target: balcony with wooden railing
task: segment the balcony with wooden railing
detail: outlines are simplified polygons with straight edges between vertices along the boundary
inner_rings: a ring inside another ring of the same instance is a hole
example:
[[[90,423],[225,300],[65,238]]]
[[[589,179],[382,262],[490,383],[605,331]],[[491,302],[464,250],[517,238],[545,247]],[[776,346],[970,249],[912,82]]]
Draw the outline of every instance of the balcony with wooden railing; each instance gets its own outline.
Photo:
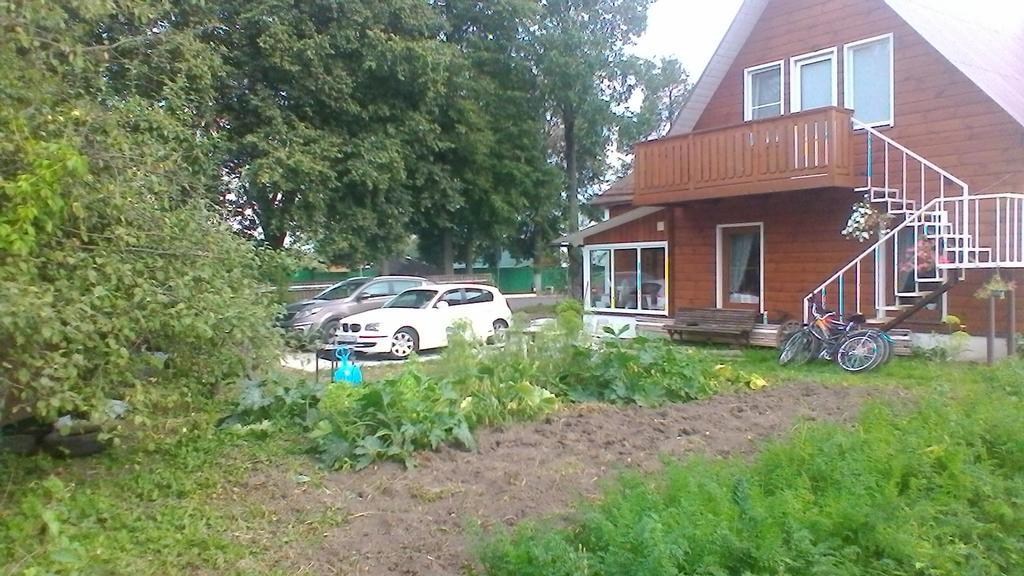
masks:
[[[634,205],[653,205],[692,200],[830,187],[853,188],[862,184],[863,177],[855,177],[853,164],[851,111],[830,107],[722,128],[706,130],[639,143],[636,150]]]

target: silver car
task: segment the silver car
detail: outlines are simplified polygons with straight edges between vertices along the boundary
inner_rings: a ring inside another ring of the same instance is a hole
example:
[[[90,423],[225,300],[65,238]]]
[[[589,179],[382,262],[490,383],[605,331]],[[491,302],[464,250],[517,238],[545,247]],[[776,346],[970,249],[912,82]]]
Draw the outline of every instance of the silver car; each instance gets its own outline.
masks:
[[[310,299],[290,304],[286,308],[286,313],[279,321],[279,325],[286,329],[299,332],[319,334],[322,341],[331,341],[342,319],[353,314],[381,307],[392,297],[406,290],[432,283],[425,278],[412,276],[382,276],[374,278],[355,278],[346,280],[332,286]]]

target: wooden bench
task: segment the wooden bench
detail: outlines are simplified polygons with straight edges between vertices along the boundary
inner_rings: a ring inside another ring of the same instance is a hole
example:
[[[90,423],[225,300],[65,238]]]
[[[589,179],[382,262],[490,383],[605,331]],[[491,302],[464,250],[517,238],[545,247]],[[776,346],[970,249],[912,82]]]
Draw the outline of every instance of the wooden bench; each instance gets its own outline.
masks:
[[[671,338],[681,340],[698,340],[716,342],[741,343],[745,344],[749,342],[749,337],[759,316],[758,311],[752,310],[715,309],[682,309],[677,312],[674,322],[664,327]]]

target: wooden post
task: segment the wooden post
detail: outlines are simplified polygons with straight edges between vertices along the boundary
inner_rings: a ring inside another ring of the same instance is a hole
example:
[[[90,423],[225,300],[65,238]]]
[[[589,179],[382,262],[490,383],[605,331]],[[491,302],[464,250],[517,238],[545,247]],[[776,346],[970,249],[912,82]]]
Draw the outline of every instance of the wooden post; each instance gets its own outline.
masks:
[[[987,360],[987,364],[991,365],[994,364],[995,348],[995,295],[989,295],[989,322],[987,339],[986,344]]]
[[[1007,338],[1008,344],[1008,357],[1015,357],[1017,353],[1017,337],[1016,306],[1015,289],[1011,289],[1009,292],[1009,304],[1010,308],[1009,313],[1009,329]]]

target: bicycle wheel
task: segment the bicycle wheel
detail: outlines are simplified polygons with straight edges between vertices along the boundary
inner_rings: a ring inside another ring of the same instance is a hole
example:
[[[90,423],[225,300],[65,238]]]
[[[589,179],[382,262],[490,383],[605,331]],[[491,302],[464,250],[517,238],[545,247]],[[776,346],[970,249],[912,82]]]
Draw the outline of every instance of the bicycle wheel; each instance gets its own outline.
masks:
[[[882,348],[882,357],[878,363],[879,366],[890,361],[894,352],[894,346],[891,336],[887,333],[881,330],[873,328],[857,330],[851,333],[850,336],[854,336],[864,334],[870,334],[877,339]]]
[[[836,353],[836,362],[845,370],[851,372],[863,372],[878,366],[885,358],[885,343],[883,338],[870,332],[861,332],[848,336],[840,345]]]
[[[818,340],[809,330],[805,328],[793,333],[786,341],[780,350],[779,365],[799,365],[805,363],[816,356],[817,348],[815,345]]]

